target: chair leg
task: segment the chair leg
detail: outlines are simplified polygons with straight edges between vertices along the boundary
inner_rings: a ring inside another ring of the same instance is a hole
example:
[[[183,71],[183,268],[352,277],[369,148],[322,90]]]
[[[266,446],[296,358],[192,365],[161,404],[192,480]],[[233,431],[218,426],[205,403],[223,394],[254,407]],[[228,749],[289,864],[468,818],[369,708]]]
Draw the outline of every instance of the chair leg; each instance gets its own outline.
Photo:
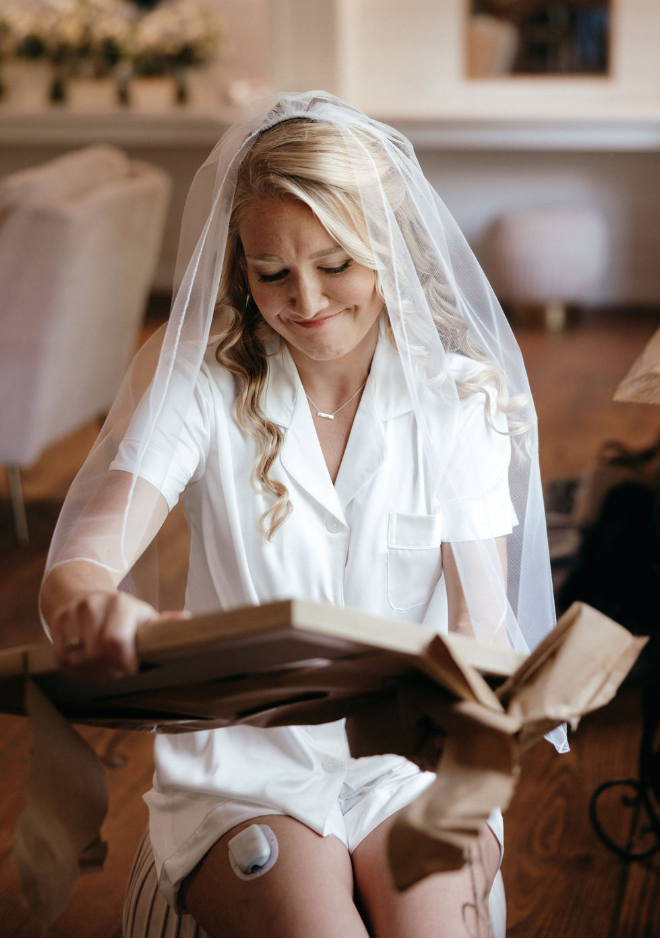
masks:
[[[551,302],[545,305],[544,314],[544,320],[546,329],[550,332],[559,333],[565,331],[568,321],[568,312],[565,304],[560,302]]]
[[[15,530],[18,542],[22,546],[27,546],[29,542],[29,538],[27,522],[23,497],[19,466],[15,465],[9,465],[7,469],[11,502],[13,511]]]

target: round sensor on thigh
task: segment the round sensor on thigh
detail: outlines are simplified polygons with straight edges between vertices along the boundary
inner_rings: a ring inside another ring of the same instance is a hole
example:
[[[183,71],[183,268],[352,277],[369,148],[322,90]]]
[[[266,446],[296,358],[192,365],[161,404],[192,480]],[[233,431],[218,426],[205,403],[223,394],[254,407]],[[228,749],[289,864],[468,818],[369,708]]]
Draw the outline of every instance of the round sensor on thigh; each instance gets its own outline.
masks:
[[[231,866],[239,879],[248,880],[260,877],[270,870],[278,859],[278,841],[272,829],[266,825],[252,824],[234,837],[228,843],[229,862]]]

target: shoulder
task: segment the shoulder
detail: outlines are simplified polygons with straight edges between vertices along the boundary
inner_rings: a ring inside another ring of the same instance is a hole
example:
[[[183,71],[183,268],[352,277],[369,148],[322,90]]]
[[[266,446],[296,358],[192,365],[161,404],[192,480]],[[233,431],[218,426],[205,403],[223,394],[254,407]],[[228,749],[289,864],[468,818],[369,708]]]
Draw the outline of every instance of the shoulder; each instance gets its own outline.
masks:
[[[500,393],[502,389],[498,377],[498,371],[496,366],[474,360],[457,353],[449,353],[448,358],[448,367],[451,377],[463,386],[461,390],[461,409],[465,422],[473,425],[488,424],[491,431],[496,428],[500,433],[508,431],[507,417],[500,409]]]
[[[476,382],[484,385],[489,384],[494,386],[494,368],[484,363],[455,352],[451,352],[447,354],[447,366],[450,376],[458,381]]]
[[[464,406],[473,405],[480,400],[483,406],[486,394],[490,399],[491,405],[495,405],[498,392],[498,377],[499,373],[497,366],[475,360],[457,353],[449,353],[447,357],[447,367],[450,377],[456,382],[462,385],[461,399]]]

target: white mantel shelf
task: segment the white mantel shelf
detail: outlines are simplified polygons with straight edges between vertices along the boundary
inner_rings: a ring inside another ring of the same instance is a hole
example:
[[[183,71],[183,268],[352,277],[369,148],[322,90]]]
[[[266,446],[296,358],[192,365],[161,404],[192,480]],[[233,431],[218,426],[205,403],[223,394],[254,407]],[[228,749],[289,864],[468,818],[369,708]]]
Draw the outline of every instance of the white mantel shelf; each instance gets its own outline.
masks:
[[[660,151],[660,113],[647,116],[573,117],[563,119],[554,117],[533,118],[433,116],[413,118],[383,114],[378,117],[401,130],[418,150],[451,149],[543,151]],[[102,142],[128,147],[158,147],[178,149],[213,146],[239,112],[227,108],[209,109],[179,108],[160,111],[116,110],[97,112],[55,108],[22,111],[0,106],[0,147],[70,147]]]
[[[222,134],[238,115],[238,111],[222,110],[201,110],[182,108],[152,112],[127,109],[98,112],[75,111],[64,108],[52,107],[44,110],[22,111],[0,108],[0,147],[53,146],[81,146],[101,142],[122,146],[184,148],[213,146]]]
[[[652,118],[618,118],[608,119],[508,118],[496,117],[484,118],[394,119],[389,121],[407,136],[417,150],[441,149],[579,151],[660,151],[660,115]]]

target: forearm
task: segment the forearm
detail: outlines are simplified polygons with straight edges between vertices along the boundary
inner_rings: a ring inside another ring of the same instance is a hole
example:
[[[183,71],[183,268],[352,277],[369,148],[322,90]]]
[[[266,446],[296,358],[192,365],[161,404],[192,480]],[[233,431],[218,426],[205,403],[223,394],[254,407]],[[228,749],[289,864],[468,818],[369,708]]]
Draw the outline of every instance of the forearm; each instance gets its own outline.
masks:
[[[460,544],[455,547],[463,552],[463,564],[470,572],[472,580],[472,609],[480,625],[477,635],[463,587],[461,575],[454,551],[450,543],[442,543],[442,559],[447,595],[449,620],[448,625],[449,631],[505,647],[510,647],[507,631],[503,626],[506,610],[507,546],[505,537],[500,537],[491,542],[490,563],[486,563],[482,553],[487,549],[484,544]]]
[[[135,482],[130,474],[120,471],[111,471],[107,476],[97,495],[92,499],[68,534],[65,557],[80,558],[58,563],[47,575],[42,586],[39,608],[48,624],[56,611],[93,592],[104,591],[115,591],[124,575],[156,535],[167,515],[167,504],[161,494],[146,481],[138,478]]]

